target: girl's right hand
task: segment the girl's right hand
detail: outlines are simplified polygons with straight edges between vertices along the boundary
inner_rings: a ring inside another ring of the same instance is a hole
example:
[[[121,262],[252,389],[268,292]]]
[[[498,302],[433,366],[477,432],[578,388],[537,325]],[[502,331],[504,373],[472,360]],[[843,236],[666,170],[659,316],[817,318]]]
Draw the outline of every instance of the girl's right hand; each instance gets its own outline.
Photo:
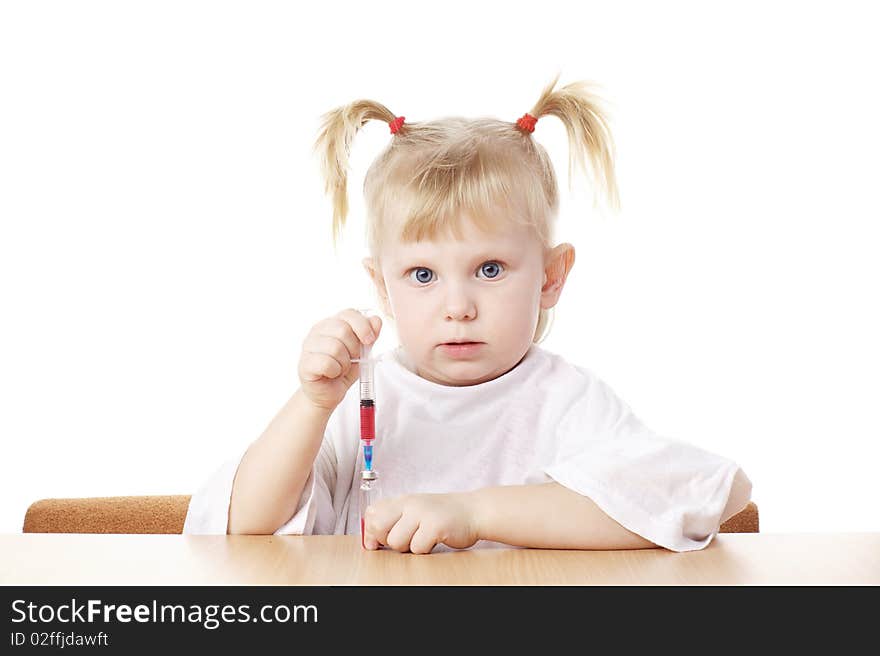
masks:
[[[337,407],[359,375],[359,366],[350,360],[359,358],[362,344],[374,344],[381,330],[382,320],[377,316],[367,317],[354,309],[346,309],[315,324],[304,340],[298,370],[302,391],[315,406],[331,411]]]

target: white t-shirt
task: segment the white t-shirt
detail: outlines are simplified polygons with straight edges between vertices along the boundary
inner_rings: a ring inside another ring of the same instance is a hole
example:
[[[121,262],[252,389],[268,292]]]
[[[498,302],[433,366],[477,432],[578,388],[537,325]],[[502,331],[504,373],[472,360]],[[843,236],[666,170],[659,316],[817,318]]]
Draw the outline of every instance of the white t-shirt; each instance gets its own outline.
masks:
[[[658,435],[647,429],[620,398],[588,369],[570,364],[562,357],[533,343],[520,363],[504,375],[480,384],[460,387],[440,385],[419,376],[401,346],[381,354],[374,367],[375,429],[373,468],[377,473],[382,498],[414,493],[463,492],[490,486],[539,484],[553,480],[589,498],[622,526],[654,543],[674,551],[698,550],[709,544],[721,523],[748,505],[752,484],[735,462],[692,445]],[[356,381],[329,419],[322,444],[293,516],[273,533],[277,534],[360,534],[358,494],[364,462],[360,438],[359,386]],[[223,465],[191,498],[183,532],[191,534],[225,534],[233,480],[243,453]],[[474,547],[510,546],[481,540]],[[434,551],[450,550],[443,544]]]

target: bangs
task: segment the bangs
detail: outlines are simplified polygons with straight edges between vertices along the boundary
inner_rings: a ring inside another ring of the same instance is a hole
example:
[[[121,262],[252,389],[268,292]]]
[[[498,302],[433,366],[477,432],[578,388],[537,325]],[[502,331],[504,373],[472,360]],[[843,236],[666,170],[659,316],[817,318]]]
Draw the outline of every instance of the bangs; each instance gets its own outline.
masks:
[[[480,229],[491,233],[513,223],[532,227],[542,243],[549,246],[551,220],[555,210],[555,192],[548,198],[547,187],[555,191],[555,180],[547,178],[547,168],[535,165],[534,153],[527,157],[523,149],[532,150],[532,141],[523,139],[504,125],[505,139],[479,137],[466,132],[451,140],[447,131],[444,141],[429,151],[431,155],[419,157],[390,149],[375,164],[379,166],[365,178],[365,192],[370,219],[368,240],[374,255],[379,252],[385,236],[396,235],[402,242],[414,242],[448,236],[462,239],[464,222],[471,219]]]

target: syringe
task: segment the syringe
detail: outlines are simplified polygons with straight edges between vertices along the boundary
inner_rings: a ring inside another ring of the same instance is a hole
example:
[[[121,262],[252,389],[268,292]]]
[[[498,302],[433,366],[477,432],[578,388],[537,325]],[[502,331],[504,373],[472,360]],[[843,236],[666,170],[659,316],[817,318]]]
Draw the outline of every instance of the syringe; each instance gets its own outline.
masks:
[[[359,364],[360,406],[360,425],[361,441],[363,448],[365,467],[366,471],[372,471],[373,447],[373,441],[375,437],[375,400],[373,383],[374,369],[374,363],[370,358],[372,346],[361,344],[360,358],[351,360]],[[367,317],[369,310],[360,310]]]
[[[370,358],[372,346],[362,344],[359,358],[351,360],[359,364],[360,410],[360,435],[363,448],[365,468],[361,473],[362,479],[359,492],[359,509],[362,546],[364,548],[365,524],[365,511],[376,499],[378,492],[378,486],[377,473],[372,469],[373,449],[373,441],[375,437],[375,399],[373,382],[374,378],[374,361]],[[369,316],[369,310],[360,310],[364,316]]]

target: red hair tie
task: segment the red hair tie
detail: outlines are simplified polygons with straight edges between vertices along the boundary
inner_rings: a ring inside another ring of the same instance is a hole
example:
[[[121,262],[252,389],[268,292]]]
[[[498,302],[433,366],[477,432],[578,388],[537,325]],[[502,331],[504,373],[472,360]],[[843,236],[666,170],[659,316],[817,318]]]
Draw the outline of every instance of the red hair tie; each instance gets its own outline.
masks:
[[[405,116],[400,116],[389,122],[391,134],[395,134],[399,131],[405,120]]]
[[[534,132],[535,126],[538,119],[526,112],[521,118],[517,120],[517,126],[522,130],[530,133]]]

